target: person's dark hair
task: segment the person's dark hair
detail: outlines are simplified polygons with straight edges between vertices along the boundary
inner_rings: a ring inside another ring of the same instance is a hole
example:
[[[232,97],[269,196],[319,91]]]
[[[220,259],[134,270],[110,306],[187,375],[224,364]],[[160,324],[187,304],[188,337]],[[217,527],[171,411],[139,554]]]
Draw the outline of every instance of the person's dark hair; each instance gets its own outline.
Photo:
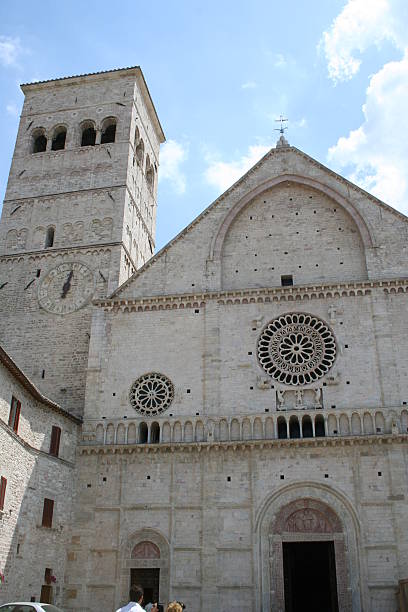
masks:
[[[184,603],[180,601],[177,601],[177,603],[181,606],[184,611],[186,607]]]
[[[143,597],[144,593],[143,589],[141,586],[137,585],[131,585],[130,589],[129,594],[130,601],[137,602],[139,602],[142,597]]]

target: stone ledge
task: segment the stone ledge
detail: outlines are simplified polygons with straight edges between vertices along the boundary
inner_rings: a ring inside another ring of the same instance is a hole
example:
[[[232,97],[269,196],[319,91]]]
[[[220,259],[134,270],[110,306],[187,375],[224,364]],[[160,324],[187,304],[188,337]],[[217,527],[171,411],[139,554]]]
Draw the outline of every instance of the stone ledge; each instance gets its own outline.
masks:
[[[303,438],[258,440],[219,442],[164,443],[150,444],[102,445],[79,443],[77,452],[81,455],[92,455],[96,454],[107,455],[127,455],[137,453],[173,453],[177,451],[186,452],[201,452],[237,450],[259,450],[276,448],[301,447],[311,448],[315,447],[340,446],[358,446],[378,444],[400,444],[408,442],[408,434],[373,434],[362,436]]]
[[[159,296],[151,296],[135,298],[122,298],[116,297],[105,299],[97,299],[92,302],[108,311],[137,312],[159,310],[167,310],[181,308],[198,308],[204,306],[206,301],[217,300],[220,305],[263,303],[286,301],[291,302],[299,299],[321,299],[362,296],[371,294],[372,289],[382,289],[386,293],[408,293],[408,278],[399,279],[365,280],[352,282],[319,284],[285,287],[278,287],[210,292],[203,291],[199,293],[179,294]]]

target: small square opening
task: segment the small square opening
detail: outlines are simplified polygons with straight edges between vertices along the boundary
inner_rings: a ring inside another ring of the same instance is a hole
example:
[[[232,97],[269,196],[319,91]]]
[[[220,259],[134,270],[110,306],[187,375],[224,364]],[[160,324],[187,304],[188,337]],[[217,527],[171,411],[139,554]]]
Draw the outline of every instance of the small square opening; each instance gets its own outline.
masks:
[[[281,286],[293,286],[293,276],[291,275],[282,275],[281,278]]]

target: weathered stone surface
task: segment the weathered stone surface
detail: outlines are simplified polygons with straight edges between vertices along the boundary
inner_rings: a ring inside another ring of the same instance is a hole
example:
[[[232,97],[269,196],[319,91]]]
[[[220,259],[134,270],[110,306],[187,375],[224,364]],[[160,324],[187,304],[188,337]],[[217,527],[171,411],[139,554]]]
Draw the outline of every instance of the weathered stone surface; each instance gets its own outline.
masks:
[[[130,197],[147,202],[146,168],[141,176],[128,137],[135,132],[136,111],[149,160],[157,160],[160,132],[134,73],[113,73],[106,82],[91,77],[26,90],[35,112],[47,107],[44,126],[48,132],[57,121],[92,119],[84,100],[99,118],[118,116],[118,142],[82,152],[74,129],[65,152],[45,152],[26,161],[28,108],[23,113],[0,232],[9,285],[0,290],[0,297],[10,304],[4,324],[6,343],[27,362],[30,374],[59,399],[61,380],[66,380],[76,407],[85,402],[75,473],[66,488],[76,486],[67,538],[54,549],[61,565],[66,563],[63,604],[69,610],[114,609],[126,600],[132,569],[160,569],[160,600],[182,599],[190,611],[284,610],[283,543],[326,541],[334,545],[339,610],[394,612],[398,582],[406,578],[408,564],[407,461],[408,419],[406,281],[406,218],[283,141],[166,247],[140,268],[149,254],[145,227],[154,237],[154,220],[143,207],[129,208]],[[38,309],[31,286],[24,290],[40,258],[47,270],[66,260],[80,260],[108,279],[96,288],[97,302],[63,317]],[[287,339],[269,353],[286,361],[286,372],[315,372],[309,383],[293,384],[300,378],[281,378],[262,364],[261,335],[281,315]],[[125,264],[128,218],[133,240],[138,209],[145,222],[135,244],[143,256],[131,260],[139,270],[117,289],[130,273]],[[34,250],[36,221],[41,228],[56,223],[55,248]],[[327,328],[336,348],[320,372]],[[32,426],[21,430],[33,441],[45,439],[46,425],[35,434]],[[16,460],[7,458],[11,480]],[[35,175],[44,181],[29,189]],[[26,223],[25,206],[35,222]],[[11,214],[18,201],[25,205]],[[127,106],[135,91],[135,105]]]

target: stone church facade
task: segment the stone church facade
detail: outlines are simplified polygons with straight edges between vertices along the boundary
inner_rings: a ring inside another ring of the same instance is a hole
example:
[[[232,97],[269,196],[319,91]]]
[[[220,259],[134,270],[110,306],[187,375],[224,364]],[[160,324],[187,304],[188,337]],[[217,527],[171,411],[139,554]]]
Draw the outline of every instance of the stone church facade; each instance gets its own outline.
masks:
[[[407,218],[281,139],[277,146],[158,253],[153,256],[159,145],[165,139],[139,67],[22,86],[26,96],[0,226],[1,343],[38,393],[80,432],[70,441],[72,469],[64,465],[53,470],[67,480],[66,495],[55,485],[47,495],[68,503],[58,553],[54,600],[68,610],[113,610],[126,600],[130,581],[143,582],[148,598],[184,600],[188,610],[276,611],[321,610],[392,612],[403,608],[408,569],[407,454],[408,415],[407,342]],[[24,507],[24,490],[13,521],[5,521],[12,498],[7,491],[0,524],[10,543],[0,549],[5,581],[0,587],[1,602],[21,595],[13,577],[36,560],[32,548],[16,555],[13,542],[40,532],[18,508]],[[7,466],[7,488],[17,467],[3,447],[0,465]],[[39,600],[39,578],[20,588]],[[17,437],[3,411],[1,435]],[[44,491],[27,486],[32,500],[43,503]],[[50,420],[32,420],[30,427],[40,429]]]

